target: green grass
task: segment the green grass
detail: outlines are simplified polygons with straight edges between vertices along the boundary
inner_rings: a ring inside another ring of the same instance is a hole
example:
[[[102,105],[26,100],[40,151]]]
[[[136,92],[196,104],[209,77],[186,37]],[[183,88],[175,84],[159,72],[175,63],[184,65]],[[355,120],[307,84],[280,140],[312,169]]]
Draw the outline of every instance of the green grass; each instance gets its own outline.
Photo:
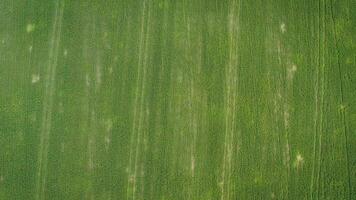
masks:
[[[356,5],[353,0],[258,0],[254,1],[232,0],[141,0],[73,1],[1,0],[0,5],[0,199],[41,200],[45,199],[54,200],[88,199],[93,200],[162,200],[309,199],[356,199],[356,45]]]

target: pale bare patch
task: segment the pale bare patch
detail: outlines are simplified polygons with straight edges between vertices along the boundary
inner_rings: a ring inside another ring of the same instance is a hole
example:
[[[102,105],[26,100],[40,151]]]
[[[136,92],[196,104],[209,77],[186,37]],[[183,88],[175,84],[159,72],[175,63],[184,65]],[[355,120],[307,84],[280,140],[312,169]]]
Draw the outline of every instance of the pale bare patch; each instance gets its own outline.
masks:
[[[285,33],[286,31],[286,27],[285,23],[283,23],[280,25],[280,29],[282,33]]]
[[[346,105],[342,104],[339,105],[339,110],[342,111],[343,111],[348,107]]]
[[[35,25],[33,24],[27,24],[26,28],[26,32],[29,33],[33,32],[35,29]]]
[[[297,70],[297,66],[294,64],[292,64],[288,67],[287,72],[287,76],[288,80],[292,80],[294,77],[294,75]]]
[[[134,175],[130,175],[129,177],[129,181],[130,183],[134,183],[135,181],[135,176]]]
[[[284,112],[284,117],[285,127],[288,127],[289,125],[289,120],[290,116],[288,111],[286,109]]]
[[[85,78],[86,86],[89,87],[90,85],[90,79],[88,74],[86,74]]]
[[[294,167],[298,169],[300,169],[302,166],[304,162],[304,159],[300,153],[299,152],[296,156],[294,163]]]
[[[31,82],[33,83],[37,83],[40,79],[40,75],[38,74],[32,74],[32,77]]]
[[[106,122],[105,123],[106,131],[109,132],[111,131],[113,126],[113,122],[112,119],[108,119],[104,121]]]
[[[191,156],[191,169],[192,175],[194,178],[195,164],[195,160],[194,156]]]
[[[105,142],[107,146],[111,143],[111,141],[110,136],[106,135],[108,136],[105,136]]]

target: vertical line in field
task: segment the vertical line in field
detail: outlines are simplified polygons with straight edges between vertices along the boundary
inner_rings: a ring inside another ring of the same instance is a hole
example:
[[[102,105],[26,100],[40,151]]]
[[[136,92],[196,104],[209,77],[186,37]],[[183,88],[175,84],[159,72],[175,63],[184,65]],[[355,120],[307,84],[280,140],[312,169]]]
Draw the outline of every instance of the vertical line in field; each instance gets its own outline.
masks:
[[[188,199],[192,199],[196,198],[196,169],[197,147],[198,121],[199,121],[198,106],[197,102],[200,102],[201,98],[199,89],[197,83],[199,80],[198,78],[201,72],[202,60],[202,41],[201,34],[198,34],[198,37],[195,41],[191,38],[195,36],[193,31],[191,27],[194,22],[188,9],[191,4],[187,3],[187,1],[183,1],[183,15],[186,32],[185,55],[188,61],[191,66],[189,69],[189,88],[188,92],[189,112],[189,125],[192,136],[192,139],[189,144],[189,162],[190,168],[188,168],[190,172],[190,178],[188,186],[187,184],[188,192]],[[194,44],[198,44],[195,48]]]
[[[146,114],[146,110],[144,107],[145,93],[146,83],[146,79],[148,60],[147,62],[148,54],[148,46],[150,26],[150,7],[148,6],[147,16],[145,37],[143,55],[143,61],[142,65],[143,71],[143,75],[141,84],[140,107],[140,111],[139,109],[140,115],[138,125],[138,138],[135,153],[136,151],[135,162],[135,166],[134,177],[137,177],[137,171],[139,159],[141,140],[144,140],[145,135],[144,132],[142,125],[144,122],[145,117],[143,116]],[[135,194],[136,186],[132,189],[134,189],[133,194],[133,199],[135,199]],[[143,188],[141,188],[141,192],[143,192]],[[140,174],[141,177],[144,174]],[[142,163],[142,168],[144,167]]]
[[[93,178],[96,170],[95,161],[96,142],[97,126],[98,126],[97,119],[97,106],[98,84],[98,76],[97,72],[100,62],[99,63],[100,57],[97,42],[95,39],[97,34],[98,30],[96,23],[96,16],[92,14],[93,12],[92,8],[89,4],[85,7],[88,11],[87,15],[85,15],[85,20],[86,22],[83,28],[83,49],[82,54],[85,66],[88,66],[87,71],[85,71],[85,87],[84,91],[85,97],[83,103],[85,106],[85,121],[83,125],[84,129],[84,132],[87,132],[86,145],[86,167],[88,171],[87,175],[88,177],[88,185],[86,189],[85,194],[86,198],[94,198],[95,194],[95,181]]]
[[[325,8],[326,6],[324,1],[323,0],[321,4],[319,1],[319,40],[318,44],[319,50],[319,56],[318,54],[319,60],[318,68],[319,70],[319,74],[322,73],[319,76],[320,82],[319,86],[321,90],[319,98],[320,98],[320,102],[317,109],[319,110],[320,115],[318,120],[319,122],[319,127],[317,128],[319,133],[319,137],[318,142],[319,140],[318,149],[318,156],[316,157],[318,160],[316,179],[317,188],[316,189],[316,198],[319,199],[320,185],[321,168],[322,162],[322,155],[323,123],[323,117],[324,99],[325,83],[324,85],[325,79],[325,58],[326,38],[325,33],[326,29],[325,14]]]
[[[49,53],[47,70],[45,76],[45,87],[43,103],[42,120],[40,131],[40,141],[38,155],[38,165],[35,198],[36,200],[45,199],[45,191],[47,171],[48,157],[48,151],[50,135],[54,94],[55,90],[55,85],[56,71],[60,38],[64,6],[64,1],[58,1],[56,6],[53,26],[52,35],[49,46]]]
[[[339,77],[340,85],[339,83],[341,107],[340,110],[342,121],[343,131],[345,142],[344,141],[345,149],[345,153],[347,166],[348,188],[349,191],[348,194],[350,200],[352,196],[351,189],[351,175],[349,157],[347,128],[345,111],[344,106],[344,90],[343,85],[342,70],[340,62],[340,55],[338,41],[336,33],[335,15],[334,13],[333,2],[334,1],[330,0],[330,9],[332,22],[333,34],[336,51],[336,56],[339,74],[338,73]]]
[[[132,194],[133,182],[136,181],[132,174],[132,168],[131,170],[133,159],[135,138],[136,132],[136,119],[138,114],[137,113],[137,105],[139,94],[138,96],[139,90],[139,83],[141,75],[141,71],[140,67],[141,61],[141,57],[143,45],[143,40],[144,24],[145,6],[145,2],[144,0],[143,5],[141,23],[141,28],[139,44],[138,61],[138,71],[136,88],[135,93],[135,98],[133,114],[133,121],[130,144],[129,153],[128,177],[127,192],[127,199],[130,199],[130,192],[132,196]]]
[[[139,44],[138,61],[138,70],[137,83],[135,93],[134,113],[133,122],[133,126],[131,136],[130,147],[130,151],[128,173],[127,199],[136,199],[136,194],[137,184],[136,186],[140,152],[140,148],[143,132],[142,124],[144,119],[145,111],[144,113],[145,88],[146,80],[148,48],[149,32],[149,27],[150,13],[149,8],[146,8],[147,1],[144,1],[142,9],[141,28]],[[148,9],[148,11],[145,10]],[[145,13],[148,12],[148,14]],[[139,108],[136,107],[139,106]]]
[[[291,130],[290,125],[290,112],[291,108],[290,101],[293,91],[293,77],[292,73],[294,73],[292,67],[290,66],[291,62],[288,57],[289,56],[287,50],[286,46],[282,46],[282,49],[279,49],[279,56],[282,61],[281,54],[284,56],[284,62],[282,62],[282,66],[285,74],[284,83],[284,97],[282,101],[283,101],[283,114],[282,112],[284,130],[285,146],[285,162],[287,174],[287,182],[289,183],[291,176],[291,155],[290,134]],[[290,191],[289,190],[289,185],[288,183],[287,190],[287,198],[289,198]],[[284,45],[282,43],[278,45]]]
[[[233,139],[235,128],[236,105],[237,93],[237,75],[238,61],[237,46],[239,34],[239,28],[240,2],[233,1],[228,15],[228,30],[229,52],[229,59],[228,64],[226,68],[225,75],[226,79],[225,92],[225,128],[224,147],[224,151],[222,167],[222,180],[220,184],[221,188],[221,200],[230,199],[230,189],[232,164],[233,144]]]
[[[191,112],[190,112],[189,118],[190,116],[190,127],[193,132],[193,140],[190,147],[190,161],[191,167],[190,169],[191,173],[191,177],[194,178],[195,174],[196,146],[198,127],[197,121],[198,119],[196,111],[196,102],[197,102],[196,98],[200,97],[196,93],[195,89],[196,85],[196,81],[195,77],[200,74],[201,67],[202,61],[201,62],[202,54],[201,42],[202,43],[200,36],[197,42],[198,44],[199,42],[199,46],[197,50],[197,61],[196,65],[195,65],[190,68],[190,78],[189,97],[188,95]],[[192,47],[191,42],[192,44],[191,35],[191,19],[190,15],[185,12],[185,10],[183,10],[185,18],[186,18],[187,38],[187,50],[189,58],[188,60],[193,64],[194,60],[192,55],[190,55],[190,51]],[[187,8],[190,4],[186,4],[186,1],[184,1],[183,8]]]
[[[314,129],[313,150],[313,156],[312,173],[311,177],[310,194],[310,199],[313,199],[314,189],[314,182],[317,154],[317,148],[316,150],[317,142],[317,136],[320,130],[318,129],[319,115],[319,109],[320,105],[319,100],[320,96],[319,92],[320,88],[320,82],[319,84],[320,74],[319,76],[320,71],[321,59],[320,60],[321,52],[320,46],[321,41],[320,36],[320,0],[318,3],[318,17],[317,19],[318,31],[317,54],[316,76],[315,91],[315,104],[314,125]]]

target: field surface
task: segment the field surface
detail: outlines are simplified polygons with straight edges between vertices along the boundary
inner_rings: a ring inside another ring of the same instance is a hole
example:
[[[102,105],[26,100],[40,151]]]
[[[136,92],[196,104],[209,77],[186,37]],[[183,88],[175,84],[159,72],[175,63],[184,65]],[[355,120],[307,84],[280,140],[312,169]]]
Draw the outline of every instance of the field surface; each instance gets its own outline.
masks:
[[[0,200],[238,200],[261,199],[322,200],[326,199],[349,200],[356,198],[356,0],[104,0],[0,0]]]

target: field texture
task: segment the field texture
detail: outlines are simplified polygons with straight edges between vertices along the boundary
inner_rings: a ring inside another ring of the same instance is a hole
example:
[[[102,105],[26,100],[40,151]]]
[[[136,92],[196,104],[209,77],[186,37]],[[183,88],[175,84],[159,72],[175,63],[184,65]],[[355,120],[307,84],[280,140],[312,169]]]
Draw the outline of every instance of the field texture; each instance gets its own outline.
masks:
[[[178,200],[321,199],[351,200],[356,198],[356,0],[73,0],[0,0],[0,200]]]

